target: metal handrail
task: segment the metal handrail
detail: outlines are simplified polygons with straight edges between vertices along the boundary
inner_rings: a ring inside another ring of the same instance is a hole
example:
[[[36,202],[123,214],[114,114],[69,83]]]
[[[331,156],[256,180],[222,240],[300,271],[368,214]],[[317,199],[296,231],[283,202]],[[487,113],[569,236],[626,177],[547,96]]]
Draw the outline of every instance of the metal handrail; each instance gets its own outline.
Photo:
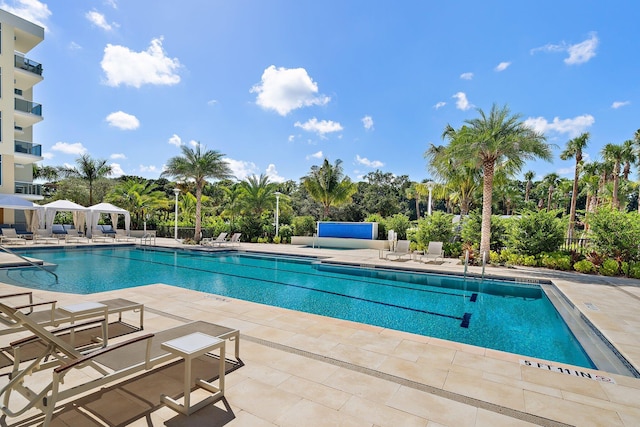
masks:
[[[58,276],[55,272],[48,270],[41,265],[37,264],[25,257],[12,251],[3,245],[0,245],[0,249],[10,254],[18,257],[25,261],[31,265],[44,271],[51,274],[55,277],[55,283],[58,284],[59,280]]]

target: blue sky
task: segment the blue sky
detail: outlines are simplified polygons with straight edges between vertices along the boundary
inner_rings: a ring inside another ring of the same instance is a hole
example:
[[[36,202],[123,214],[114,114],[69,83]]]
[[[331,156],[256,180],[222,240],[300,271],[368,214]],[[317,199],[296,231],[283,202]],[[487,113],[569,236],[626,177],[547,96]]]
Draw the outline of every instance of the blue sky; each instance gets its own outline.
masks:
[[[445,1],[240,0],[232,1],[200,0],[91,0],[0,0],[1,8],[45,26],[45,40],[26,56],[43,64],[45,80],[34,88],[34,101],[41,103],[45,120],[35,127],[34,142],[42,144],[46,165],[72,164],[81,153],[109,160],[117,173],[157,179],[168,159],[180,154],[179,145],[198,142],[224,154],[238,179],[266,172],[273,181],[298,180],[324,159],[342,159],[345,173],[355,180],[377,169],[419,181],[430,178],[423,155],[430,143],[443,144],[441,134],[446,125],[461,126],[464,120],[477,117],[476,107],[488,112],[493,104],[507,105],[557,146],[553,162],[532,162],[523,171],[534,170],[538,180],[551,171],[572,178],[572,161],[562,162],[557,156],[567,141],[583,132],[591,132],[587,157],[597,161],[603,144],[629,140],[640,126],[640,27],[636,24],[640,7],[636,1]]]

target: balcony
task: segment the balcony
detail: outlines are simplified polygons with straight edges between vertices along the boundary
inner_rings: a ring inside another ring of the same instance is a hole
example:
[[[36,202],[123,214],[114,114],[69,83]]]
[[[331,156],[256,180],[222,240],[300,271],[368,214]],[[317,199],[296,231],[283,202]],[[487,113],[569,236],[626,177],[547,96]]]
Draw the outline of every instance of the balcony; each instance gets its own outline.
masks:
[[[15,181],[15,194],[20,194],[34,196],[43,196],[42,189],[42,184],[36,184],[25,182],[21,182]]]
[[[16,162],[23,163],[27,163],[27,164],[42,160],[42,148],[40,144],[35,144],[30,142],[15,140],[14,155]]]
[[[19,127],[28,127],[42,120],[42,105],[27,100],[16,98],[14,103],[15,107],[15,125]]]
[[[31,88],[44,79],[42,75],[43,69],[41,64],[26,58],[20,55],[14,55],[14,64],[15,66],[14,71],[15,85],[21,89],[26,90]]]

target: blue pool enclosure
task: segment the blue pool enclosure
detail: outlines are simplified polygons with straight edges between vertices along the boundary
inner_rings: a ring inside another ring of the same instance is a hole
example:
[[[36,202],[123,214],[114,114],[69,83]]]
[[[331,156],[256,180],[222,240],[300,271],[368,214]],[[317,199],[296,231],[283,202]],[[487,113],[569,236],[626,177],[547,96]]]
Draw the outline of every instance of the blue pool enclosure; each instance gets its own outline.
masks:
[[[321,238],[344,238],[355,239],[376,240],[378,235],[378,222],[345,222],[319,221],[317,225],[317,236]]]

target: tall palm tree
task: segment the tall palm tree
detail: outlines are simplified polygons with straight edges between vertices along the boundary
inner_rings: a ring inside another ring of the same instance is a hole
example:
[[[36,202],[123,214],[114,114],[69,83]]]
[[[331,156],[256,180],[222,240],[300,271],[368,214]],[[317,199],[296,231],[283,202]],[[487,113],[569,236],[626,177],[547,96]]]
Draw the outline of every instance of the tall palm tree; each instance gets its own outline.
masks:
[[[324,209],[324,217],[327,218],[329,214],[329,209],[332,205],[337,206],[349,202],[352,196],[357,190],[357,185],[353,183],[349,177],[344,175],[342,165],[342,161],[338,159],[332,166],[326,158],[321,166],[313,165],[309,174],[302,178],[302,184],[312,198],[322,204]]]
[[[443,132],[443,137],[449,140],[448,150],[453,158],[475,161],[477,167],[483,171],[483,197],[480,254],[488,254],[490,249],[490,236],[492,205],[493,182],[496,166],[504,169],[506,176],[511,175],[520,171],[526,160],[538,158],[547,160],[551,159],[551,150],[544,136],[523,123],[519,114],[512,115],[507,106],[500,108],[494,104],[488,115],[478,108],[480,118],[465,120],[466,125],[457,130],[448,125]]]
[[[165,193],[159,189],[157,185],[149,181],[143,179],[129,178],[117,184],[106,197],[107,201],[115,204],[129,211],[133,216],[133,223],[134,228],[139,228],[140,224],[144,221],[145,214],[152,210],[168,208],[169,202]]]
[[[60,167],[59,171],[63,176],[80,178],[88,183],[89,191],[89,205],[93,206],[93,187],[95,182],[100,179],[110,176],[112,173],[112,166],[107,164],[107,160],[103,159],[93,159],[87,154],[82,154],[76,161],[77,167]]]
[[[585,132],[579,136],[568,141],[564,151],[560,153],[560,158],[564,161],[575,157],[575,167],[571,201],[569,223],[567,236],[570,240],[573,236],[575,227],[576,215],[576,207],[578,192],[578,183],[582,165],[583,155],[583,151],[586,147],[590,138],[590,134]]]
[[[223,160],[224,154],[214,150],[210,150],[202,151],[202,146],[198,141],[194,149],[185,145],[181,146],[182,156],[177,156],[169,159],[165,170],[160,176],[170,176],[182,181],[193,180],[196,186],[196,202],[194,241],[200,241],[201,229],[202,197],[203,191],[208,179],[226,179],[232,177],[232,172],[227,162]]]
[[[546,187],[548,191],[547,196],[547,211],[551,211],[551,203],[553,194],[560,181],[560,176],[556,173],[550,173],[545,175],[542,180],[542,184]]]
[[[535,172],[530,170],[530,171],[525,172],[524,176],[525,180],[525,197],[524,201],[528,203],[529,199],[530,193],[533,182],[532,181],[535,176]]]
[[[631,170],[631,165],[636,163],[638,159],[634,140],[625,140],[622,145],[622,161],[624,162],[624,166],[622,171],[622,175],[623,179],[628,181]]]
[[[623,146],[610,143],[604,146],[601,152],[605,160],[613,163],[612,178],[613,176],[612,204],[613,208],[619,208],[618,194],[619,190],[620,168],[624,157]]]
[[[255,218],[260,218],[263,212],[274,209],[276,202],[277,183],[270,182],[269,177],[264,173],[259,176],[253,175],[248,177],[239,184],[240,188],[240,196],[241,204],[245,212]]]
[[[56,167],[50,166],[40,166],[33,162],[33,179],[43,179],[49,181],[56,181],[59,177],[59,171]]]

